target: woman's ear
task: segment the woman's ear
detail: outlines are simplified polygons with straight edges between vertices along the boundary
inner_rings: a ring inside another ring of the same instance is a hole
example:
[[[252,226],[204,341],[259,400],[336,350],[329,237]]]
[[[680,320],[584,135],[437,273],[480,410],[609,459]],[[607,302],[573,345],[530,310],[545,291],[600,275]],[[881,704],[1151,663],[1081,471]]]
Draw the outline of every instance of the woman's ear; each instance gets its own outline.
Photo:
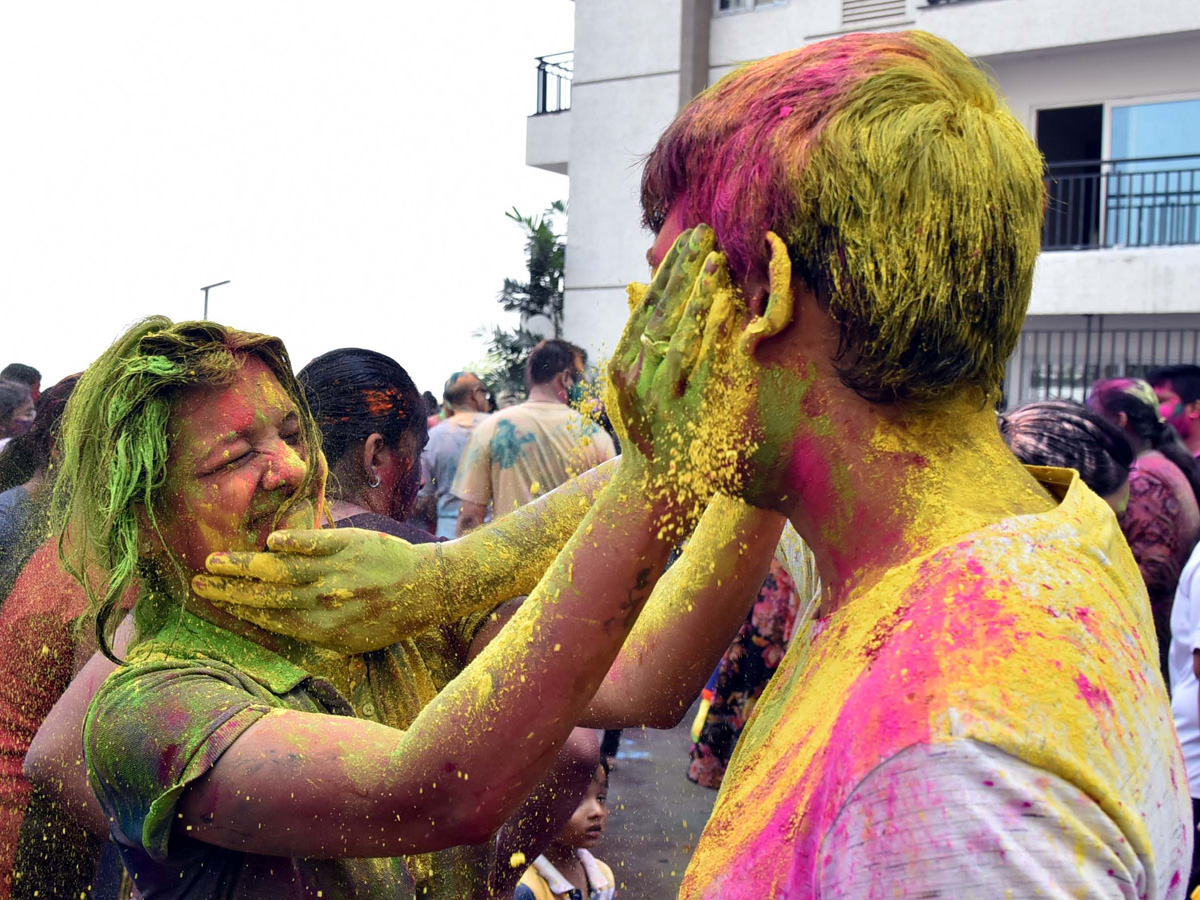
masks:
[[[1125,430],[1128,426],[1128,415],[1124,412],[1118,412],[1115,417],[1115,423],[1120,429]]]
[[[377,486],[377,481],[379,477],[379,470],[388,463],[385,455],[388,451],[384,437],[378,433],[371,433],[364,443],[362,450],[362,475],[364,482],[371,486]]]

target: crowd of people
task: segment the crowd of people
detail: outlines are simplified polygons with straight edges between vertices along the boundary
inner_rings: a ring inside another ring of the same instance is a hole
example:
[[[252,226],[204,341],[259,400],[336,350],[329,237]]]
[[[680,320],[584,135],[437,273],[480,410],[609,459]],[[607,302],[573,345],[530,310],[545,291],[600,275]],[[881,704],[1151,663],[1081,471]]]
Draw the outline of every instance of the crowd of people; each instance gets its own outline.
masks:
[[[996,413],[1028,304],[1044,209],[1042,156],[980,70],[947,42],[920,32],[847,35],[741,67],[684,107],[645,160],[640,191],[653,282],[630,285],[630,320],[605,372],[604,417],[582,400],[588,354],[568,341],[544,340],[528,355],[525,400],[500,410],[478,373],[454,372],[432,405],[399,361],[372,349],[334,348],[296,371],[280,339],[218,324],[151,317],[132,326],[84,370],[41,392],[38,371],[14,363],[0,379],[0,897],[612,899],[622,879],[592,853],[606,829],[610,760],[621,728],[676,726],[702,694],[686,776],[719,792],[679,891],[681,900],[947,896],[1182,899],[1200,884],[1192,849],[1200,808],[1200,367],[1182,364],[1092,384],[1084,403],[1051,399]]]

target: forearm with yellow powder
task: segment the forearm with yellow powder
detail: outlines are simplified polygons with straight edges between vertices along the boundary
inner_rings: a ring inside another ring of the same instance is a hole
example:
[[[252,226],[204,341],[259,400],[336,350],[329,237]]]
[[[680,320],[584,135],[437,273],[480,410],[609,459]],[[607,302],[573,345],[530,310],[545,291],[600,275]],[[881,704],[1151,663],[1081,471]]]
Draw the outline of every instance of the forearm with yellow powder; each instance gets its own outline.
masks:
[[[580,524],[602,489],[608,485],[620,462],[617,457],[583,474],[528,504],[455,541],[429,545],[431,552],[430,569],[420,569],[413,580],[400,587],[407,592],[428,592],[431,606],[442,604],[459,607],[448,614],[451,622],[461,616],[531,592]],[[397,639],[406,636],[395,630],[404,628],[403,610],[397,610],[398,616],[388,627]]]
[[[382,610],[379,625],[382,647],[436,625],[447,624],[473,612],[489,609],[504,601],[531,592],[588,513],[600,491],[608,485],[619,464],[619,457],[587,472],[492,523],[449,543],[423,545],[429,555],[396,588],[402,600]]]
[[[785,522],[785,517],[718,494],[712,498],[682,555],[660,579],[641,617],[579,724],[596,728],[673,727],[695,698],[747,616],[765,578]]]
[[[383,648],[434,627],[452,624],[473,613],[490,610],[509,598],[529,593],[590,508],[595,497],[618,469],[616,459],[579,477],[483,529],[450,543],[414,545],[376,532],[349,530],[278,533],[269,538],[270,553],[215,554],[207,560],[211,574],[193,579],[193,588],[201,596],[224,605],[238,616],[264,628],[341,653],[363,653]]]

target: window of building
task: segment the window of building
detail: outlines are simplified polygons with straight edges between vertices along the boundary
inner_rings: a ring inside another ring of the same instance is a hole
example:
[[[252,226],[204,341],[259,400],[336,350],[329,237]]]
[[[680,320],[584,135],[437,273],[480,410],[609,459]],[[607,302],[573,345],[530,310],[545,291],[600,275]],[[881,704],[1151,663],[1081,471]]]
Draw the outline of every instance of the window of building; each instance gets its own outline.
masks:
[[[1196,158],[1200,153],[1200,99],[1117,106],[1111,107],[1111,132],[1110,155],[1114,160],[1123,159],[1165,157]]]
[[[1053,250],[1157,246],[1200,243],[1200,98],[1151,102],[1095,104],[1087,106],[1038,110],[1036,130],[1038,144],[1046,158],[1049,199],[1042,246]]]
[[[907,0],[842,0],[842,22],[844,27],[864,28],[887,23],[904,17],[907,9]]]
[[[714,15],[722,15],[734,13],[753,11],[753,10],[782,5],[788,0],[714,0]]]

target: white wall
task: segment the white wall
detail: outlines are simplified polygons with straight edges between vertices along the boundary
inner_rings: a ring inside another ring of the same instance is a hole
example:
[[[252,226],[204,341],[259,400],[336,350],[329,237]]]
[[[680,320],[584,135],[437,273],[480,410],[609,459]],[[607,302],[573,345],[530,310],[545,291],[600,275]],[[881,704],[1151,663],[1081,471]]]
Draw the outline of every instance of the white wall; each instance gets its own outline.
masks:
[[[1200,30],[1200,3],[1195,0],[981,0],[928,6],[924,0],[909,0],[904,17],[882,20],[876,28],[844,27],[841,21],[842,0],[792,0],[781,6],[713,18],[710,46],[710,65],[719,70],[849,31],[919,28],[943,36],[972,56],[991,56]]]
[[[574,86],[607,79],[618,79],[679,71],[680,61],[681,0],[577,0],[575,16],[575,43]]]
[[[593,351],[611,350],[626,318],[625,283],[648,278],[645,254],[652,237],[640,227],[641,213],[638,197],[642,159],[677,112],[681,9],[680,0],[578,0],[576,12],[575,77],[572,92],[570,148],[571,189],[569,203],[565,329],[568,337]]]
[[[594,349],[618,331],[626,316],[624,285],[631,280],[648,280],[646,251],[653,239],[641,226],[639,191],[642,159],[677,112],[678,75],[672,74],[578,86],[573,91],[570,168],[571,182],[569,206],[565,328],[571,339]]]
[[[1025,55],[994,58],[983,61],[992,72],[1008,105],[1032,133],[1035,127],[1035,113],[1038,108],[1092,104],[1101,102],[1173,97],[1182,94],[1200,95],[1200,34],[1190,34]]]
[[[1200,30],[1200,4],[1193,0],[1014,0],[978,0],[929,7],[912,5],[916,27],[933,32],[953,42],[969,55],[978,57],[1032,51],[1047,48],[1098,43],[1147,36]]]
[[[1183,313],[1200,312],[1200,245],[1118,250],[1044,252],[1039,258],[1030,307],[1030,315],[1069,314]]]

